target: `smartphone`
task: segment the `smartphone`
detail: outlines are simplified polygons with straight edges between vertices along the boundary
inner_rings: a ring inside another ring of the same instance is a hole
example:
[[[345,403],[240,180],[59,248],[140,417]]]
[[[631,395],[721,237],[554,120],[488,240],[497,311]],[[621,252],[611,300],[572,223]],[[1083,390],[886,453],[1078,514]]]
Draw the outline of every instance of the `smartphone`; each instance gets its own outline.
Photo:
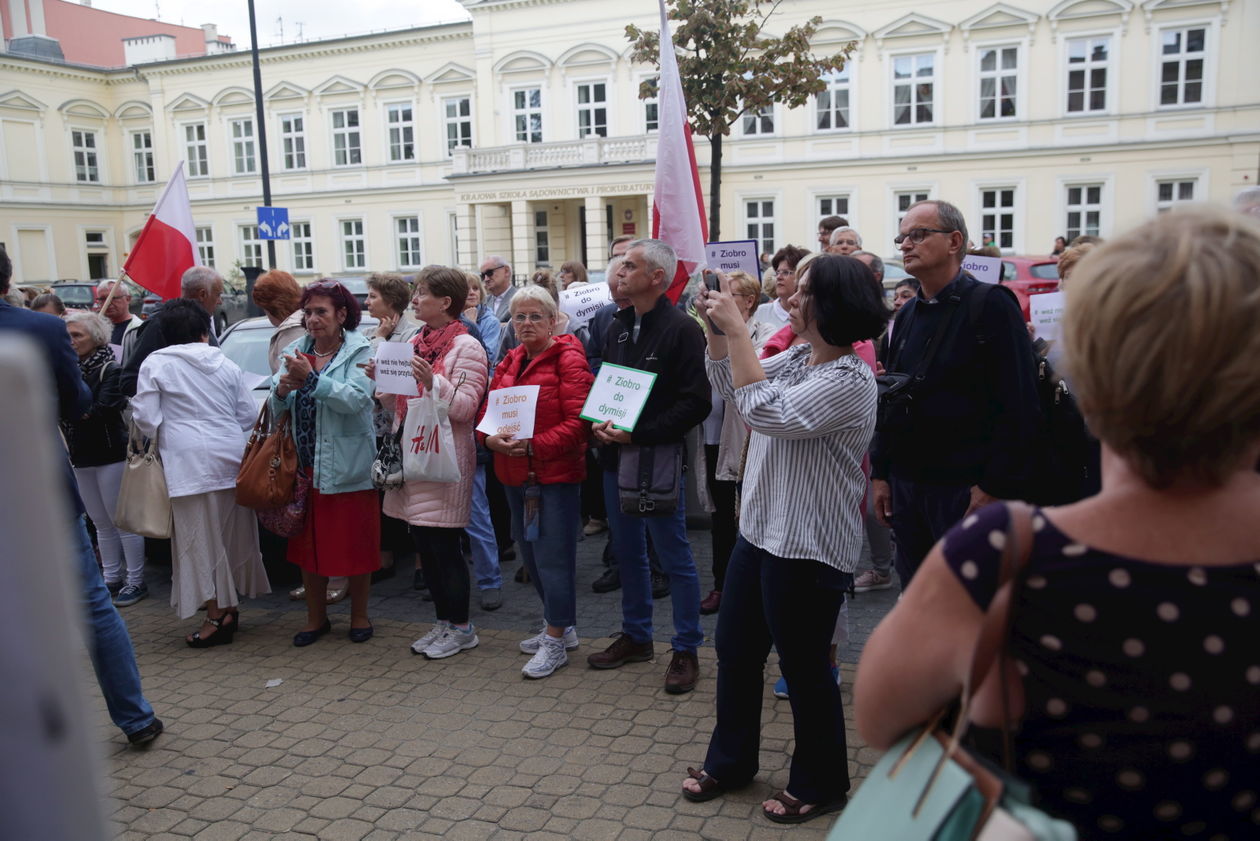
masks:
[[[720,281],[716,273],[710,270],[705,269],[702,274],[703,283],[708,290],[715,292],[720,291]],[[706,316],[710,328],[715,335],[725,335],[723,331],[719,328]]]

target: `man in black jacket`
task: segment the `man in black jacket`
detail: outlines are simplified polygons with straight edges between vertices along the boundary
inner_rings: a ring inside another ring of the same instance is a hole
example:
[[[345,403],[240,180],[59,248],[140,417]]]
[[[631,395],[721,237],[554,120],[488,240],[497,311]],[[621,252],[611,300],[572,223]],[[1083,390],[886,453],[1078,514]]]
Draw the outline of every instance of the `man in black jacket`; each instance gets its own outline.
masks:
[[[710,388],[704,368],[705,339],[698,323],[672,305],[664,291],[674,277],[677,259],[672,247],[657,240],[632,241],[617,272],[621,292],[633,304],[616,313],[604,341],[603,361],[658,374],[633,432],[615,429],[609,421],[594,425],[595,438],[604,445],[681,448],[687,432],[705,419],[711,409]],[[621,571],[623,620],[622,633],[606,651],[589,656],[588,663],[597,669],[653,659],[652,602],[646,539],[648,533],[670,579],[675,633],[672,642],[673,654],[665,679],[665,690],[673,695],[693,690],[698,676],[697,648],[704,638],[699,621],[699,582],[686,533],[684,480],[680,480],[678,508],[670,515],[657,518],[621,514],[616,472],[605,472],[605,495],[614,549]]]
[[[149,354],[169,345],[161,327],[161,308],[137,330],[134,344],[128,351],[119,380],[122,391],[129,397],[135,396],[140,368]],[[185,271],[181,278],[181,297],[195,301],[206,310],[211,325],[224,289],[224,279],[214,270],[208,267],[196,266]],[[209,341],[211,345],[217,346],[218,342],[211,326]]]
[[[1005,287],[984,285],[961,270],[968,239],[965,221],[955,205],[932,200],[913,204],[902,221],[897,239],[906,271],[919,280],[922,289],[896,313],[886,370],[914,376],[908,410],[881,413],[873,450],[873,501],[878,518],[893,528],[897,546],[896,563],[903,589],[936,541],[956,522],[997,499],[1021,498],[1026,491],[1027,457],[1035,437],[1039,410],[1031,345],[1017,300]]]

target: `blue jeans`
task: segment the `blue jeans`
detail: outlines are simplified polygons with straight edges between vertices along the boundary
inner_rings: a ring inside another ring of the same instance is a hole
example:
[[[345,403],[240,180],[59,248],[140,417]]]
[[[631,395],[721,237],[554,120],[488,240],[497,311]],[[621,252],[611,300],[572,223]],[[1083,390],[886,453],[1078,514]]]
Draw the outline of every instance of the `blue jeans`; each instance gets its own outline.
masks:
[[[464,529],[469,539],[473,563],[473,572],[478,589],[501,588],[502,583],[497,544],[491,519],[490,510],[486,489],[486,469],[493,469],[492,465],[477,465],[474,477],[469,525]]]
[[[112,601],[99,569],[84,519],[80,515],[71,530],[71,538],[75,543],[79,572],[82,578],[83,607],[87,615],[89,653],[111,720],[128,736],[146,727],[155,720],[154,711],[142,694],[140,675],[127,629]]]
[[[504,486],[511,514],[512,534],[521,552],[523,560],[543,604],[543,616],[549,626],[564,628],[576,625],[576,547],[580,525],[580,483],[556,483],[541,485],[541,514],[539,538],[531,542],[524,539],[524,486]]]
[[[695,652],[704,639],[699,616],[700,589],[698,577],[686,530],[685,503],[685,477],[680,480],[679,504],[673,515],[662,517],[642,517],[625,515],[620,511],[617,472],[604,471],[605,499],[614,552],[620,567],[622,588],[623,632],[633,641],[640,644],[653,640],[651,585],[646,541],[649,534],[661,564],[670,581],[675,633],[670,643],[675,651]]]
[[[844,712],[840,692],[830,668],[829,643],[852,576],[816,560],[778,558],[739,536],[726,573],[715,638],[718,659],[716,721],[703,769],[727,786],[737,786],[750,781],[759,769],[761,714],[765,690],[764,668],[771,644],[778,648],[781,670],[789,685],[795,740],[787,791],[807,803],[823,803],[849,790]]]

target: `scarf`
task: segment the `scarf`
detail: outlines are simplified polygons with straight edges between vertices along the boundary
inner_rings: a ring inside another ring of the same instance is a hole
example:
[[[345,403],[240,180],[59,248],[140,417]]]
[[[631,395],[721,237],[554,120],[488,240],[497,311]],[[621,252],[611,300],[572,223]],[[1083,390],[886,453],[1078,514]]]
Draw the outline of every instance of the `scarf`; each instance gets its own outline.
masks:
[[[427,361],[433,368],[434,375],[444,374],[444,358],[451,348],[457,336],[469,334],[467,328],[458,318],[443,327],[435,329],[425,324],[412,340],[416,354]],[[396,403],[395,413],[399,428],[406,413],[407,399],[399,398]]]
[[[94,387],[100,376],[100,372],[106,365],[116,361],[113,352],[107,344],[98,348],[90,355],[86,359],[80,360],[79,365],[83,379],[90,387]]]

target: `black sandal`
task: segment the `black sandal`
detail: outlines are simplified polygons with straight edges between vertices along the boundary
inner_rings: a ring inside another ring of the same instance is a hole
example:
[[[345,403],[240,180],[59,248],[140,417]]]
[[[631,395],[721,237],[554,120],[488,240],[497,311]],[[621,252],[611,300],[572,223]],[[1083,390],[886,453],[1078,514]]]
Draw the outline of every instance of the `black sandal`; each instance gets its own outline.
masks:
[[[699,792],[693,792],[684,787],[681,791],[684,798],[692,802],[706,802],[716,798],[735,788],[726,786],[702,769],[688,767],[688,777],[699,782]]]
[[[234,613],[229,611],[225,613],[217,619],[207,616],[204,621],[212,625],[217,629],[208,637],[202,637],[199,630],[185,638],[186,644],[193,648],[207,648],[231,643],[237,627],[237,621]],[[234,617],[232,622],[224,622],[229,616]]]
[[[826,802],[818,804],[808,804],[788,794],[785,789],[774,794],[772,799],[779,801],[785,808],[784,813],[778,814],[763,807],[763,815],[772,822],[783,824],[800,824],[821,816],[842,810],[847,804],[847,795],[840,795]],[[808,811],[801,811],[806,807],[810,807]]]

